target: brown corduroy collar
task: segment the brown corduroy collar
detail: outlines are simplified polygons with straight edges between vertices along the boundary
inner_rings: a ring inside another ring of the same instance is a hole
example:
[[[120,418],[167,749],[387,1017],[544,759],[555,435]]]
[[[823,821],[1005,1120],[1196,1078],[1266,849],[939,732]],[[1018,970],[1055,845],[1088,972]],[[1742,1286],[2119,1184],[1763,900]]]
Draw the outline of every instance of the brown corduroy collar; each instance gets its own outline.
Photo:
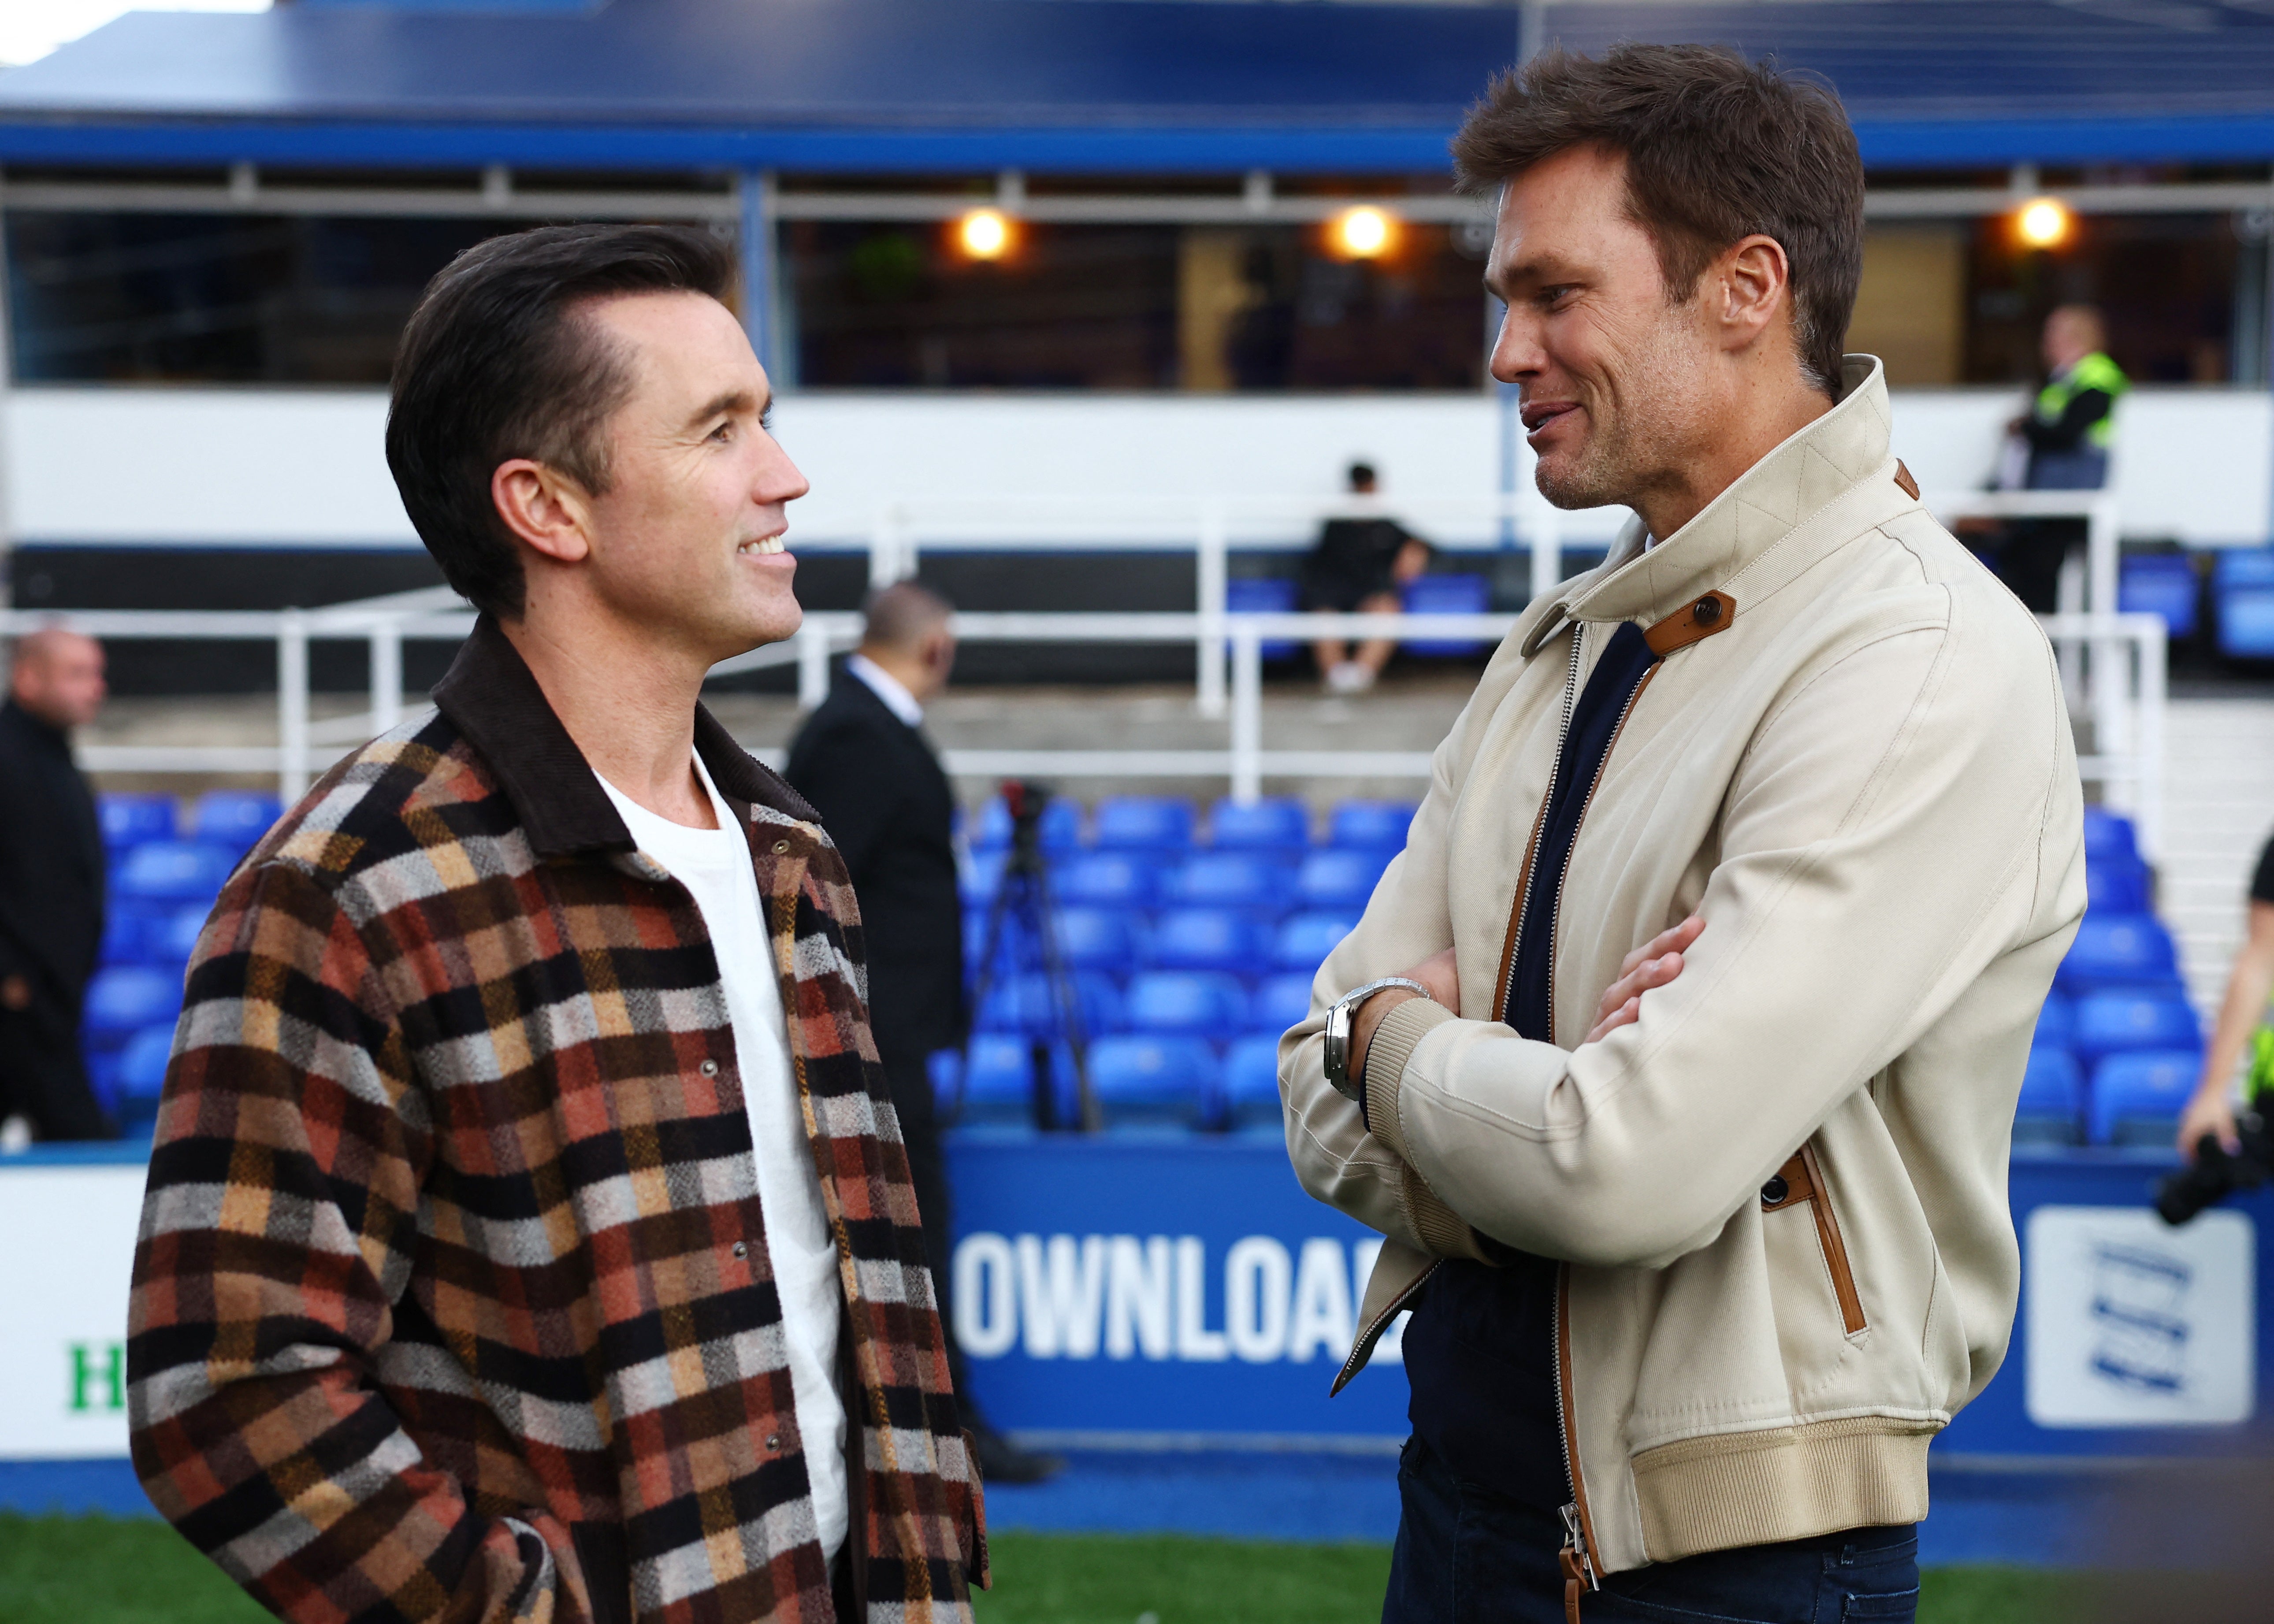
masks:
[[[544,858],[635,849],[632,837],[578,747],[553,709],[526,663],[491,615],[484,614],[433,694],[439,710],[475,746],[516,811],[534,852]],[[745,752],[699,703],[694,717],[694,744],[719,793],[731,801],[764,806],[803,822],[819,823],[818,816],[784,780]]]

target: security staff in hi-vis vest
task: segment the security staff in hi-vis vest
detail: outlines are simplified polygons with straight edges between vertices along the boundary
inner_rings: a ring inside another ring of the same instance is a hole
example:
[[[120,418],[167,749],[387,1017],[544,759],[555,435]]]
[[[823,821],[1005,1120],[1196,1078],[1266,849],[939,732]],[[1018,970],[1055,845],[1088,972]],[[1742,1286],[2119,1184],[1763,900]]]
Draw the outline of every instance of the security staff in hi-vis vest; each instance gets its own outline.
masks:
[[[2128,379],[2105,350],[2105,333],[2102,313],[2091,304],[2069,304],[2056,309],[2047,317],[2041,341],[2041,356],[2050,375],[2030,414],[2014,419],[2010,431],[2027,448],[2025,487],[2033,491],[2094,490],[2106,484],[2116,403],[2128,388]],[[1999,575],[2030,609],[2044,613],[2057,608],[2059,571],[2068,552],[2084,541],[2088,526],[2082,519],[2059,518],[2020,521],[2012,526],[1999,558]]]

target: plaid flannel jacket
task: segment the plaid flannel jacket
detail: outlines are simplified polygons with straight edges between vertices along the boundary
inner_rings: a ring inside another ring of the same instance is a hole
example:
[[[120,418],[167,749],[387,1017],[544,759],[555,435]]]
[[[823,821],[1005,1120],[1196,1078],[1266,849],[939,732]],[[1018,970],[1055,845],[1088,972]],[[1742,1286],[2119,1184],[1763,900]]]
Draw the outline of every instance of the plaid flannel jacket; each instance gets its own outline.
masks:
[[[832,1582],[818,1542],[720,971],[691,894],[642,854],[509,642],[485,620],[436,693],[439,711],[374,741],[329,773],[232,876],[198,945],[163,1098],[135,1264],[128,1348],[133,1461],[156,1507],[267,1607],[293,1620],[514,1620],[534,1624],[833,1624]],[[987,1582],[976,1469],[960,1428],[906,1158],[867,1021],[861,923],[843,865],[809,807],[698,711],[697,748],[748,832],[770,927],[807,1130],[840,1254],[851,1527],[840,1583],[870,1624],[969,1620],[966,1583]]]

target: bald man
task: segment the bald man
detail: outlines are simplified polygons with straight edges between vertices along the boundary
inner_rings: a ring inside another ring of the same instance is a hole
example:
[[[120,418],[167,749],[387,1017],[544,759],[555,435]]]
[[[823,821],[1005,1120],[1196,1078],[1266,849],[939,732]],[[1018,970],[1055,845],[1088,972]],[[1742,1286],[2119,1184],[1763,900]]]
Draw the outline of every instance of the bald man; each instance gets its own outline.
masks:
[[[72,758],[70,732],[94,720],[106,695],[103,650],[94,640],[62,628],[48,628],[26,636],[15,647],[8,699],[0,707],[0,1142],[106,1139],[116,1133],[87,1082],[78,1040],[83,991],[96,965],[103,924],[103,853],[94,800]]]
[[[827,699],[803,725],[790,751],[784,776],[817,811],[846,862],[860,906],[869,962],[871,1022],[905,1141],[963,1418],[974,1435],[983,1477],[992,1483],[1035,1481],[1058,1469],[1057,1459],[1020,1450],[985,1424],[973,1399],[950,1308],[950,1205],[928,1066],[932,1052],[962,1046],[968,1025],[962,959],[961,916],[952,830],[954,800],[948,778],[921,727],[924,707],[945,688],[956,655],[950,604],[915,582],[902,582],[874,590],[864,605],[863,638]]]

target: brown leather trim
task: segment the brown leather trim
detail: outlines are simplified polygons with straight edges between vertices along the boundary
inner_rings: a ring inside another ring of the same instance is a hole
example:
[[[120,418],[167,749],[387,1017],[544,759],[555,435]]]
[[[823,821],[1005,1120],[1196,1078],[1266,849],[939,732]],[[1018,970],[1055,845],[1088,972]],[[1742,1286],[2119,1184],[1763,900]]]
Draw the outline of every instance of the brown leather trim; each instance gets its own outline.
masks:
[[[1577,1445],[1569,1308],[1570,1263],[1565,1262],[1559,1265],[1555,1310],[1562,1440],[1583,1539],[1591,1560],[1600,1547],[1597,1543]],[[1576,1615],[1576,1592],[1567,1589],[1567,1604]]]
[[[1894,482],[1908,496],[1916,501],[1920,496],[1920,487],[1903,462],[1899,458],[1894,476]]]
[[[1803,1145],[1800,1153],[1813,1191],[1812,1207],[1815,1222],[1841,1308],[1845,1333],[1851,1336],[1866,1329],[1866,1321],[1842,1237],[1812,1145]]]
[[[1867,1327],[1844,1242],[1812,1145],[1805,1144],[1781,1167],[1772,1183],[1781,1180],[1785,1190],[1776,1200],[1769,1200],[1765,1184],[1761,1203],[1763,1213],[1774,1213],[1804,1202],[1810,1205],[1819,1244],[1841,1310],[1845,1335],[1853,1335]]]
[[[1645,631],[1645,641],[1652,652],[1661,658],[1729,628],[1738,607],[1730,594],[1716,590],[1706,593],[1683,609],[1658,621]]]
[[[1519,936],[1522,916],[1545,815],[1553,796],[1554,786],[1552,777],[1547,793],[1540,801],[1523,858],[1512,902],[1497,976],[1492,1019],[1504,1019],[1507,1011],[1514,953]]]

